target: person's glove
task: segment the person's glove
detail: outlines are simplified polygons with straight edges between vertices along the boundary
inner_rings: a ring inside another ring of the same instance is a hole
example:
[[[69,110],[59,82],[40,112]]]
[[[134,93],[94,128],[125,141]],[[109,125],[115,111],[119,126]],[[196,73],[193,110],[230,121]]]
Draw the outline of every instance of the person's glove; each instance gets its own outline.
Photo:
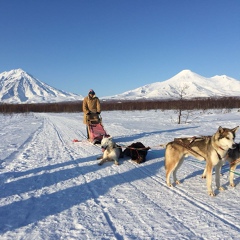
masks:
[[[87,115],[90,115],[91,113],[92,112],[88,112]]]
[[[95,112],[98,114],[100,114],[100,112]]]

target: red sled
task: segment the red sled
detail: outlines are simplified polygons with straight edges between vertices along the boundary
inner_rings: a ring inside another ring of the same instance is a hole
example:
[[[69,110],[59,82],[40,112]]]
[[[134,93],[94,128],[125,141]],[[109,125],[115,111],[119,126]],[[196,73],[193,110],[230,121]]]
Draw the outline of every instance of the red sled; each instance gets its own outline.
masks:
[[[103,137],[107,137],[111,136],[107,134],[102,124],[102,120],[100,115],[98,114],[92,113],[89,115],[87,115],[87,121],[88,129],[89,141],[94,144],[100,144]]]

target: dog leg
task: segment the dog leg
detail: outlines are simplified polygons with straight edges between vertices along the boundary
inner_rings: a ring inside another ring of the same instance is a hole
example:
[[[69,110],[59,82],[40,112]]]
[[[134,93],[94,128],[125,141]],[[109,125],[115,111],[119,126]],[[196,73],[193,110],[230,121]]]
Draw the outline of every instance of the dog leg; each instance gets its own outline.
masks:
[[[178,168],[179,162],[174,161],[174,163],[171,163],[166,166],[166,178],[167,186],[172,187],[172,185],[170,181],[171,172],[172,174],[173,172],[173,182],[175,182],[177,184],[181,183],[177,180],[176,174],[179,167]]]
[[[172,185],[170,181],[170,177],[172,172],[173,172],[175,167],[174,165],[170,163],[166,164],[167,161],[168,163],[168,159],[166,157],[165,161],[166,175],[166,182],[168,187],[172,187]]]
[[[221,170],[223,163],[222,161],[219,161],[217,165],[215,167],[215,178],[216,186],[218,190],[225,190],[225,189],[224,187],[220,185],[220,178]]]
[[[234,178],[234,172],[236,168],[237,164],[233,164],[230,168],[229,177],[230,186],[233,187],[235,187]]]
[[[169,161],[165,156],[165,162],[166,176],[166,182],[168,187],[172,187],[172,185],[170,181],[170,177],[173,170],[174,170],[174,166],[172,164],[168,163]]]
[[[209,195],[211,196],[215,196],[215,193],[213,192],[212,185],[212,173],[213,167],[212,163],[207,162],[206,169],[206,174],[207,190]]]
[[[171,173],[173,172],[173,181],[178,184],[179,184],[179,181],[177,180],[176,173],[178,168],[179,168],[178,166],[184,156],[175,146],[174,148],[174,143],[169,143],[166,148],[165,155],[165,164],[166,176],[166,180],[167,186],[172,187],[170,180]]]
[[[206,170],[207,172],[206,166],[203,172],[202,177],[202,178],[206,178]]]
[[[172,156],[171,155],[172,144],[170,143],[166,146],[165,155],[165,161],[164,159],[166,174],[166,182],[168,187],[172,187],[172,185],[170,181],[170,177],[172,172],[174,168],[174,164],[171,161]]]
[[[180,184],[180,181],[178,180],[176,175],[177,171],[181,166],[183,162],[184,158],[184,155],[179,161],[176,167],[173,172],[173,180],[176,184]]]
[[[117,156],[113,156],[113,159],[111,160],[113,160],[115,165],[119,165],[118,158]]]
[[[97,164],[100,165],[101,165],[106,162],[110,160],[108,158],[104,158]]]

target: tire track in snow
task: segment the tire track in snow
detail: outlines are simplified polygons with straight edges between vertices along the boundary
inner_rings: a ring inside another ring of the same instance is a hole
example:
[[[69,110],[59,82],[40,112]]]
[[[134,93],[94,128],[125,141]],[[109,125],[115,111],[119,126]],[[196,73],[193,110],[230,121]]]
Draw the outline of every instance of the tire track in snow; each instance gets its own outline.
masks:
[[[168,218],[168,224],[174,222],[178,224],[178,227],[185,228],[187,233],[191,233],[195,236],[197,235],[180,220],[173,215],[169,213],[168,209],[164,209],[161,205],[151,199],[144,191],[140,190],[138,186],[134,182],[133,184],[131,179],[124,177],[130,175],[126,175],[122,170],[123,165],[117,166],[113,165],[111,166],[107,166],[108,170],[108,172],[111,171],[111,177],[109,175],[107,179],[110,177],[111,179],[114,178],[114,182],[111,182],[111,184],[107,183],[109,189],[112,189],[115,185],[119,187],[119,185],[124,184],[128,184],[131,190],[129,190],[133,195],[133,192],[137,192],[138,198],[144,199],[148,199],[149,204],[151,205],[151,209],[154,209],[158,212],[164,212],[165,216],[164,219],[166,222]],[[103,210],[106,217],[109,221],[109,225],[115,233],[116,231],[121,232],[117,227],[115,222],[110,219],[115,219],[119,218],[119,215],[115,216],[115,215],[111,213],[111,209],[108,211],[108,203],[106,206],[102,201],[107,197],[105,196],[103,200],[98,200],[99,193],[93,188],[99,205]],[[154,235],[153,231],[154,227],[152,226],[146,226],[145,221],[141,216],[141,214],[137,214],[136,212],[132,212],[132,209],[128,207],[128,203],[126,206],[125,204],[120,207],[124,208],[127,214],[129,214],[130,218],[134,216],[142,225],[142,231],[145,231],[147,235],[147,238]],[[118,201],[118,195],[114,195],[110,194],[111,195],[110,199],[114,198],[117,203]],[[138,175],[139,180],[144,181],[144,177]],[[128,172],[131,168],[126,165],[125,166]],[[183,239],[184,237],[184,233],[178,233],[178,235],[182,234]],[[164,232],[161,237],[166,236]],[[162,199],[166,195],[162,194]],[[120,239],[120,232],[119,235],[117,239]],[[104,176],[100,177],[100,178],[104,179]],[[148,227],[148,230],[144,229]],[[126,187],[124,185],[124,190]],[[126,161],[123,162],[126,164]],[[147,182],[146,180],[146,184],[148,184]],[[130,199],[132,199],[132,195],[131,197]],[[157,224],[152,223],[155,225]],[[156,209],[160,210],[158,211]],[[141,206],[144,207],[146,206]]]
[[[88,142],[85,136],[79,128],[76,132],[76,127],[74,127],[75,125],[74,126],[75,121],[70,121],[69,125],[65,124],[69,122],[68,118],[60,116],[61,117],[55,116],[51,116],[47,115],[46,117],[48,118],[49,124],[51,124],[63,146],[68,153],[75,157],[79,157],[79,156],[76,152],[77,148],[75,147],[80,147],[81,151],[79,152],[86,152],[86,156],[90,156],[89,155],[94,153],[94,151],[92,151],[93,147],[93,145],[96,150],[96,146],[91,144],[92,143]],[[81,142],[77,143],[74,143],[71,141],[75,138],[79,138]]]
[[[39,194],[41,192],[40,188],[44,187],[50,188],[50,184],[42,183],[44,174],[57,177],[57,174],[52,173],[59,171],[64,172],[59,169],[64,169],[68,172],[70,172],[66,170],[72,169],[73,164],[78,167],[80,162],[78,159],[75,159],[72,153],[73,148],[69,149],[64,138],[64,134],[62,134],[56,124],[42,114],[43,124],[37,129],[35,133],[31,134],[22,146],[21,148],[21,152],[14,156],[17,162],[15,165],[15,169],[19,169],[13,173],[12,169],[11,172],[3,174],[11,178],[11,181],[8,181],[7,185],[13,185],[13,181],[18,182],[19,187],[19,191],[16,191],[16,195],[21,189],[28,190],[28,195],[31,196]],[[56,163],[58,156],[63,156],[62,148],[70,160],[67,161],[65,165],[63,161],[63,163],[51,164],[52,159]],[[32,178],[36,183],[30,185],[34,185],[31,191],[31,186],[22,188],[20,188],[20,183],[25,181],[26,182],[28,178]],[[39,155],[33,157],[37,159],[40,158],[37,165],[31,166],[32,158],[32,153],[42,153]],[[66,181],[70,181],[71,177],[70,175],[65,177],[59,177]],[[54,131],[58,136],[53,143],[51,136],[55,136]],[[49,151],[49,150],[53,151],[53,155],[59,154],[53,157]],[[45,138],[44,135],[50,136],[50,138]],[[76,172],[73,176],[77,176],[77,169]],[[56,178],[55,182],[59,181]],[[42,143],[39,143],[41,139]],[[6,196],[9,193],[5,193]],[[24,170],[27,168],[25,172]]]
[[[44,117],[44,123],[38,134],[32,135],[29,139],[34,140],[29,142],[29,148],[32,148],[32,152],[41,152],[46,158],[49,154],[49,149],[53,148],[51,136],[52,137],[56,136],[53,144],[56,146],[53,150],[53,159],[57,160],[57,156],[67,155],[72,165],[74,166],[71,171],[65,171],[69,176],[62,176],[62,172],[54,168],[54,172],[50,172],[48,167],[44,168],[41,172],[37,173],[34,169],[37,167],[33,165],[33,172],[31,175],[33,180],[30,184],[35,188],[31,190],[31,185],[20,189],[22,190],[9,198],[8,204],[24,201],[28,201],[32,203],[29,209],[23,217],[25,222],[31,222],[31,221],[37,213],[38,209],[34,209],[36,204],[40,204],[37,198],[43,195],[50,195],[56,192],[60,192],[81,184],[86,188],[86,193],[90,192],[89,201],[93,199],[95,207],[99,213],[98,215],[102,215],[105,219],[105,224],[108,224],[111,230],[108,234],[112,239],[120,239],[115,230],[109,222],[110,220],[99,205],[97,198],[98,196],[92,187],[88,183],[85,173],[81,171],[80,161],[76,158],[75,149],[69,141],[68,134],[64,134],[68,132],[68,127],[63,128],[56,119],[52,118]],[[15,179],[17,183],[16,187],[20,186],[20,182],[28,182],[27,178],[25,174],[23,174],[23,179],[18,178]],[[43,139],[44,144],[39,146],[36,143],[39,139]],[[45,133],[50,138],[42,138]],[[89,144],[86,149],[91,148],[94,146]],[[26,152],[28,148],[24,148],[22,153],[24,156],[24,149]],[[82,180],[80,183],[78,180],[80,176]],[[72,208],[67,210],[70,211],[72,216]],[[68,166],[64,166],[64,170],[66,170]],[[89,156],[90,151],[86,151]],[[26,162],[28,159],[22,159]],[[40,150],[41,146],[45,147]],[[36,199],[36,203],[32,202]],[[87,200],[85,204],[89,204]],[[16,202],[16,195],[18,199]],[[55,185],[58,185],[56,189]],[[107,227],[105,232],[107,233]],[[62,187],[59,186],[60,183]],[[52,173],[56,172],[56,174]]]
[[[81,166],[79,170],[79,171],[83,177],[86,184],[86,186],[89,192],[90,192],[92,196],[91,198],[93,202],[94,200],[95,206],[99,211],[98,215],[102,215],[105,219],[105,220],[112,232],[114,239],[118,240],[122,240],[123,238],[117,232],[117,230],[113,223],[112,224],[111,218],[107,212],[99,199],[99,195],[95,188],[94,189],[94,185],[91,184],[92,180],[87,177],[85,173],[81,170]],[[97,172],[94,173],[96,179]],[[100,180],[102,178],[100,174],[99,176]],[[105,229],[106,231],[108,230],[106,229]],[[96,181],[95,179],[94,181]]]
[[[26,148],[27,150],[28,146],[30,146],[33,139],[42,131],[43,127],[42,125],[41,125],[19,146],[18,149],[11,153],[10,155],[0,161],[5,161],[7,162],[12,161],[17,158],[18,158],[18,156],[22,155],[25,150],[26,152]]]
[[[98,194],[92,186],[91,188],[91,184],[86,184],[87,188],[91,194],[92,196],[92,198],[95,203],[97,207],[102,213],[102,214],[105,218],[105,219],[115,238],[116,239],[120,240],[122,239],[120,235],[117,233],[116,229],[113,225],[108,214],[105,212],[103,207],[98,199]],[[66,143],[65,135],[66,131],[62,132],[62,128],[59,127],[59,124],[56,123],[50,120],[50,124],[51,124],[59,139],[63,145],[65,149],[65,152],[66,150],[73,161],[75,159],[72,153],[72,151],[73,149],[69,147],[70,145]],[[85,175],[81,170],[81,167],[80,167],[78,172],[80,173],[83,178],[85,183],[88,183],[88,181]],[[93,146],[98,149],[99,149],[99,147],[95,145],[89,145],[92,147]],[[76,162],[76,167],[80,166],[78,165],[80,164]],[[76,128],[71,128],[74,129]]]
[[[179,194],[181,194],[188,199],[189,202],[198,206],[205,211],[210,213],[213,214],[223,222],[227,224],[233,228],[240,232],[240,225],[235,221],[234,221],[236,218],[236,216],[232,215],[230,215],[221,209],[214,207],[216,206],[210,205],[206,205],[206,202],[203,202],[201,201],[193,195],[192,194],[189,198],[188,195],[188,191],[187,193],[186,188],[173,188],[173,190],[175,190],[179,192]],[[191,161],[185,161],[185,164],[192,166],[193,166],[196,168],[204,170],[205,165],[202,164],[201,166],[197,163],[199,162]],[[215,198],[220,197],[221,193],[223,194],[226,191],[214,190],[219,192]],[[213,170],[213,180],[215,180],[215,170]],[[206,187],[206,179],[202,179],[204,180],[204,187]],[[233,219],[234,220],[226,220],[226,217]],[[207,197],[213,198],[211,197],[207,195]],[[218,212],[215,214],[214,211]],[[223,180],[222,178],[221,181]],[[225,217],[220,217],[223,216]]]
[[[236,231],[236,232],[240,232],[240,226],[237,225],[236,222],[228,220],[221,216],[226,216],[226,212],[224,212],[220,209],[217,209],[218,213],[219,214],[214,213],[213,208],[213,206],[207,205],[206,206],[206,202],[203,202],[198,199],[200,198],[197,198],[191,195],[191,196],[188,195],[186,190],[175,187],[170,188],[167,186],[166,185],[166,181],[159,175],[157,175],[153,176],[150,171],[146,168],[139,167],[137,166],[139,169],[141,171],[147,175],[147,176],[151,177],[154,181],[158,182],[161,186],[170,191],[172,191],[177,194],[183,198],[188,202],[200,209],[203,210],[213,217],[218,219],[225,224],[226,224]],[[233,216],[229,216],[232,217],[234,219],[235,217]],[[209,196],[207,195],[207,197],[211,197]]]
[[[132,188],[138,192],[138,196],[142,196],[140,198],[147,199],[153,209],[159,209],[159,212],[164,213],[167,218],[164,218],[164,221],[169,221],[169,224],[174,221],[174,225],[180,226],[181,229],[185,229],[188,234],[192,237],[192,234],[196,237],[200,238],[199,234],[195,233],[192,229],[187,226],[189,224],[184,224],[184,222],[180,219],[179,219],[167,209],[166,209],[164,205],[159,205],[159,203],[158,202],[153,200],[152,196],[152,194],[150,198],[148,194],[141,189],[136,181],[132,181],[126,178],[124,174],[122,174],[122,172],[116,170],[116,168],[115,167],[115,172],[120,176],[125,179],[124,182],[128,183]],[[125,166],[127,169],[131,169],[133,165],[135,168],[135,170],[139,170],[140,168],[134,164],[129,161],[124,161]],[[148,187],[148,188],[152,186],[149,186],[149,181],[146,181],[146,178],[139,175],[138,178],[141,182],[141,186],[144,181]],[[159,199],[163,198],[164,199],[166,195],[165,193],[159,192],[156,191],[155,194],[157,194],[157,198]],[[182,232],[177,234],[180,239],[182,236],[183,240],[186,236],[184,232]],[[147,174],[147,177],[154,178],[150,175],[152,174]],[[144,225],[145,222],[146,221],[140,219]],[[146,175],[146,173],[140,170],[141,173],[145,173],[143,174]],[[141,215],[136,217],[141,218]],[[163,234],[164,238],[165,237],[167,235]],[[154,182],[156,182],[155,179]],[[160,194],[161,196],[158,195]]]

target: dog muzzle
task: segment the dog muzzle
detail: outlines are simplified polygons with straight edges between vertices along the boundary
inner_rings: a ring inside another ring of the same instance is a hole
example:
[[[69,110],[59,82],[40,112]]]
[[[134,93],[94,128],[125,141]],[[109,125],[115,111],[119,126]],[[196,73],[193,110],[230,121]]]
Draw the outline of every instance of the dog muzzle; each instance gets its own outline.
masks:
[[[105,151],[107,147],[101,147],[102,152],[104,152]]]
[[[234,142],[233,146],[232,144],[232,149],[235,149],[237,147],[237,143]]]

